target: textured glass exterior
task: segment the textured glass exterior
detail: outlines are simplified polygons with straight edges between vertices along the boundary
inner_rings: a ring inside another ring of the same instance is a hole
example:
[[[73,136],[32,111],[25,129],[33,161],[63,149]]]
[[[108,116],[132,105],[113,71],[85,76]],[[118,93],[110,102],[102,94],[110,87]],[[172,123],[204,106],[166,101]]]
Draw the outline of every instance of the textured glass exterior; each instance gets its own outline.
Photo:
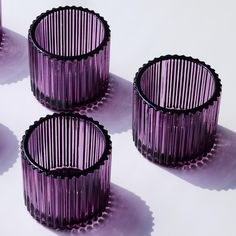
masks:
[[[110,30],[106,21],[98,14],[90,10],[79,7],[67,7],[56,8],[40,15],[32,24],[30,28],[28,37],[29,47],[29,55],[31,86],[32,90],[35,96],[41,103],[50,108],[56,110],[70,110],[100,99],[105,93],[108,86],[109,78],[110,37]]]
[[[78,228],[101,214],[105,209],[108,203],[110,190],[111,147],[110,137],[105,129],[97,122],[88,117],[77,114],[64,113],[56,114],[47,116],[34,123],[26,132],[21,146],[25,205],[32,216],[41,223],[53,228],[60,229],[65,229]]]
[[[2,5],[1,0],[0,1],[0,45],[2,42],[3,36],[2,23]]]
[[[144,65],[136,75],[133,88],[133,139],[139,151],[146,157],[152,161],[163,165],[172,166],[180,165],[195,158],[205,154],[210,151],[214,143],[217,126],[221,89],[221,82],[214,70],[204,63],[196,59],[189,57],[173,55],[173,56],[168,55],[153,60]]]

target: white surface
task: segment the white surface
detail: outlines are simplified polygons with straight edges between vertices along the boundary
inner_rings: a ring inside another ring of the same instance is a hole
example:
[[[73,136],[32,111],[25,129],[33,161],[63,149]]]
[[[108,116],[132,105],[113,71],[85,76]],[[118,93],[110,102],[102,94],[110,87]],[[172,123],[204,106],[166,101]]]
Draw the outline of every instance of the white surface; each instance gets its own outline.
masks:
[[[236,132],[235,90],[236,86],[235,73],[236,33],[235,28],[236,16],[235,12],[236,4],[234,0],[221,1],[217,0],[152,0],[148,1],[134,0],[89,0],[85,1],[71,0],[3,0],[3,22],[5,27],[14,32],[6,31],[9,38],[8,53],[1,55],[0,72],[0,123],[1,147],[6,146],[0,152],[0,235],[8,236],[25,235],[43,236],[56,235],[67,235],[67,233],[61,233],[47,229],[31,218],[23,204],[22,180],[20,160],[17,145],[25,131],[32,122],[51,112],[38,103],[31,93],[28,72],[26,39],[29,26],[36,16],[47,9],[61,5],[80,5],[88,7],[98,12],[108,20],[112,30],[111,73],[113,74],[115,90],[113,100],[109,101],[96,112],[89,114],[100,120],[111,133],[113,142],[112,182],[119,186],[113,186],[113,190],[119,200],[112,213],[100,226],[86,233],[86,235],[139,236],[147,236],[151,235],[160,236],[210,236],[236,236],[235,224],[236,214]],[[184,54],[199,58],[212,66],[219,74],[223,84],[223,92],[220,115],[221,135],[221,145],[213,158],[202,167],[189,171],[172,170],[159,167],[142,158],[136,149],[132,141],[131,128],[131,84],[135,73],[141,65],[156,56],[164,55],[169,53]]]

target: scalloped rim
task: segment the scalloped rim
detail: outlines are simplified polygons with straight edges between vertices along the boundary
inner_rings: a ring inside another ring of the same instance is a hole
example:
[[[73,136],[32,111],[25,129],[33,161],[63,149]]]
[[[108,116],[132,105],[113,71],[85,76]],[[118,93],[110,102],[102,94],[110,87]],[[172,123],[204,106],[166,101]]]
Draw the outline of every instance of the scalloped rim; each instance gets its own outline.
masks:
[[[103,126],[99,124],[99,122],[94,120],[91,118],[84,115],[78,114],[80,113],[64,112],[60,112],[62,113],[55,113],[51,115],[48,115],[42,118],[41,118],[32,125],[25,131],[25,135],[22,137],[21,148],[21,152],[23,153],[22,158],[26,159],[27,160],[29,165],[31,165],[33,169],[37,169],[38,171],[43,173],[47,176],[50,176],[49,175],[54,178],[58,178],[56,177],[62,178],[69,177],[67,178],[80,177],[81,175],[85,176],[90,173],[93,173],[103,165],[104,165],[105,161],[108,161],[109,157],[111,154],[112,148],[112,144],[110,136],[107,131]],[[51,171],[41,166],[34,161],[29,152],[28,147],[28,142],[30,137],[32,133],[39,125],[48,120],[56,118],[57,117],[72,117],[86,120],[86,121],[90,122],[95,126],[97,127],[104,137],[105,141],[105,146],[103,154],[102,154],[100,159],[93,165],[88,168],[81,171],[80,169],[79,171],[72,176],[64,173],[63,174],[51,173]]]
[[[179,55],[166,55],[158,58],[155,58],[142,66],[138,71],[135,76],[133,85],[135,90],[139,93],[138,94],[146,104],[150,106],[156,110],[160,111],[164,113],[179,114],[194,114],[198,112],[202,112],[204,109],[208,109],[208,107],[213,105],[214,102],[218,101],[221,95],[222,87],[221,81],[219,78],[218,74],[208,65],[204,62],[189,56]],[[146,70],[148,68],[152,65],[159,62],[166,60],[170,60],[168,59],[180,59],[190,61],[194,63],[196,63],[206,68],[213,76],[215,83],[215,90],[211,98],[201,105],[190,109],[181,110],[165,108],[154,103],[149,99],[146,97],[141,88],[140,83],[143,74]]]
[[[72,6],[67,6],[63,7],[61,6],[57,8],[53,8],[50,10],[48,10],[37,17],[36,18],[32,23],[29,29],[28,34],[28,39],[34,46],[37,50],[39,52],[50,58],[56,59],[59,60],[64,60],[69,61],[87,59],[88,57],[92,57],[97,54],[101,51],[107,46],[110,41],[111,33],[110,28],[106,20],[101,16],[97,13],[92,10],[90,10],[87,8]],[[69,10],[67,9],[72,9],[89,13],[96,16],[102,23],[104,27],[104,38],[100,44],[93,50],[87,53],[75,56],[62,56],[48,52],[39,45],[35,37],[35,32],[36,28],[42,19],[51,14],[52,13],[63,10]]]

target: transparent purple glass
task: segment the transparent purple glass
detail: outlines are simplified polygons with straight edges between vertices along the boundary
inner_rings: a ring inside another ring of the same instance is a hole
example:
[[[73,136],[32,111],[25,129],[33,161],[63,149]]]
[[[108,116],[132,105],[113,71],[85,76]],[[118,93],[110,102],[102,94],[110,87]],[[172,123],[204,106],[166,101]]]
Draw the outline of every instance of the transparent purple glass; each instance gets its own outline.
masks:
[[[103,17],[93,11],[80,7],[71,6],[73,7],[66,6],[53,9],[42,14],[33,22],[30,28],[28,37],[31,85],[32,90],[36,98],[43,104],[49,108],[56,110],[71,110],[95,101],[103,97],[107,89],[109,80],[110,35],[110,29]]]
[[[182,165],[184,163],[208,153],[214,145],[217,126],[219,108],[221,91],[221,83],[219,77],[211,67],[196,59],[189,57],[173,55],[168,55],[150,61],[139,70],[134,80],[133,93],[133,139],[138,150],[148,159],[159,164],[170,166]]]
[[[1,5],[1,0],[0,1],[0,44],[1,46],[3,35],[2,22],[2,5],[1,7],[2,3]]]
[[[67,229],[78,228],[103,213],[108,203],[110,190],[111,148],[112,150],[110,137],[104,127],[92,119],[82,115],[69,113],[55,113],[42,118],[33,124],[26,132],[21,145],[23,175],[24,193],[24,199],[28,210],[33,217],[41,223],[49,227],[57,229]]]

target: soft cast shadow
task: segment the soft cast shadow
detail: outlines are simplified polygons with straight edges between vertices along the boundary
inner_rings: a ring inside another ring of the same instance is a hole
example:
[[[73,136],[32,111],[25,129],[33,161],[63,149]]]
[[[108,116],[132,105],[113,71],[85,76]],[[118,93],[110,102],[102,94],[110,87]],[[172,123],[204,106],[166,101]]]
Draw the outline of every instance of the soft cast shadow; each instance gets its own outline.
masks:
[[[110,74],[110,78],[111,82],[110,91],[107,98],[102,101],[103,104],[96,109],[92,109],[91,112],[87,112],[88,115],[93,117],[94,119],[99,121],[111,134],[118,133],[129,130],[131,128],[132,108],[132,83],[113,74]]]
[[[187,167],[186,166],[180,169],[175,169],[165,168],[165,169],[190,183],[200,187],[212,190],[221,190],[236,189],[236,133],[230,130],[220,126],[218,128],[217,143],[215,147],[209,155],[200,160],[193,164]]]
[[[0,125],[0,175],[7,171],[14,163],[16,160],[18,156],[18,141],[15,135],[6,127],[1,124]]]
[[[75,235],[98,236],[150,236],[153,229],[153,220],[152,213],[149,208],[143,200],[134,194],[116,185],[112,184],[111,189],[112,193],[112,197],[110,210],[106,217],[102,220],[100,219],[98,223],[91,226],[86,230],[79,230],[67,232],[53,231],[58,235],[62,236]]]
[[[28,51],[27,42],[26,38],[15,32],[11,31],[7,29],[4,29],[3,43],[0,49],[0,85],[4,84],[8,84],[19,81],[25,78],[29,75],[28,62]]]

